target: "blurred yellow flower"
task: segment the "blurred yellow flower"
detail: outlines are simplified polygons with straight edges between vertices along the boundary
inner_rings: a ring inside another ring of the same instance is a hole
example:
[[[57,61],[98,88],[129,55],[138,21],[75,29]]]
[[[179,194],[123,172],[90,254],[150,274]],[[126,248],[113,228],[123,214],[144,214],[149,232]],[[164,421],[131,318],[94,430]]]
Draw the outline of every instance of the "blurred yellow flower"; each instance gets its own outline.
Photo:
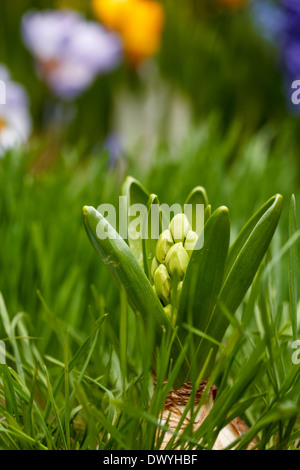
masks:
[[[164,23],[164,10],[161,4],[154,0],[93,0],[93,7],[95,14],[100,21],[109,28],[119,32],[123,38],[126,57],[132,64],[137,65],[143,60],[156,54],[160,47],[162,34]]]
[[[134,8],[134,4],[137,3],[137,0],[93,0],[93,9],[95,14],[100,21],[109,28],[117,31],[121,32],[122,28],[124,24],[124,15],[127,16],[126,10],[130,12]]]

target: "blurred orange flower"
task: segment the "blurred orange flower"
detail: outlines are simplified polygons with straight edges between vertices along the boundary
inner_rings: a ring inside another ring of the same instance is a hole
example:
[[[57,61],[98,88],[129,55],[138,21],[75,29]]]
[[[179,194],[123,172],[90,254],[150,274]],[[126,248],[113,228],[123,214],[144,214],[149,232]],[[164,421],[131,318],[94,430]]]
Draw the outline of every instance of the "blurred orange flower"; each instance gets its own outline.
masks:
[[[124,15],[128,16],[127,15],[126,11],[129,12],[133,8],[135,3],[137,3],[137,0],[93,0],[93,9],[95,14],[100,21],[109,28],[117,31],[121,32],[122,28],[124,24]]]
[[[137,65],[143,60],[154,55],[159,51],[164,23],[164,10],[161,4],[154,0],[93,0],[93,7],[95,14],[100,21],[109,28],[119,32],[123,38],[125,53],[130,63]]]

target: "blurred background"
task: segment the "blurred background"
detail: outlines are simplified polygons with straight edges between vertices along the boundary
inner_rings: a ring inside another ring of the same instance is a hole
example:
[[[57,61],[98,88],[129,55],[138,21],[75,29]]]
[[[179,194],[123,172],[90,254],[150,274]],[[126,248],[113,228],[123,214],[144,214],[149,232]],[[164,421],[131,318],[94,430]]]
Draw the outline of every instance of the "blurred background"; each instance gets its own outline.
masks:
[[[97,206],[104,202],[117,203],[121,183],[127,174],[135,176],[164,202],[182,201],[194,185],[205,186],[214,209],[223,203],[229,207],[232,221],[232,236],[263,202],[277,192],[282,193],[288,202],[292,193],[299,194],[300,182],[299,147],[300,143],[299,106],[292,103],[292,83],[300,77],[300,8],[297,0],[186,0],[181,2],[172,0],[2,0],[0,20],[0,78],[6,85],[6,105],[0,105],[0,287],[10,312],[25,311],[32,332],[44,338],[42,350],[55,349],[56,321],[71,325],[75,342],[89,326],[89,306],[94,300],[90,286],[95,285],[100,297],[105,294],[105,303],[111,312],[119,306],[119,297],[91,248],[83,229],[81,211],[84,204]],[[286,228],[287,212],[285,208],[277,246],[289,237]]]
[[[175,4],[171,1],[146,0],[142,1],[116,0],[45,0],[14,2],[4,0],[1,5],[0,52],[1,63],[8,68],[12,80],[21,84],[28,94],[32,124],[31,143],[41,138],[50,139],[54,154],[61,145],[79,147],[83,155],[100,150],[107,138],[116,152],[118,144],[130,153],[139,143],[135,158],[140,159],[142,152],[150,161],[153,157],[153,149],[158,141],[175,144],[186,135],[192,122],[196,127],[207,123],[213,115],[218,121],[220,130],[226,136],[237,125],[240,143],[267,124],[276,139],[286,126],[298,130],[297,106],[291,106],[291,84],[299,72],[299,45],[297,17],[300,13],[295,0],[189,0]],[[120,44],[118,54],[111,43],[113,39]],[[234,151],[231,160],[238,154]]]

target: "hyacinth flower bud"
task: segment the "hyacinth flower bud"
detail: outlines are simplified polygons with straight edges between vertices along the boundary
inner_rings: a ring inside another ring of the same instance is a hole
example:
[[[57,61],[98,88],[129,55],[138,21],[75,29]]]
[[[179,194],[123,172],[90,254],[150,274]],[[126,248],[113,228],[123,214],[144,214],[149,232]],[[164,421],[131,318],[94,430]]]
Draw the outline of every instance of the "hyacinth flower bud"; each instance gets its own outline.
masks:
[[[171,281],[168,271],[165,265],[161,264],[160,264],[156,270],[154,274],[154,282],[155,290],[158,296],[165,305],[169,304],[170,303]]]
[[[159,265],[158,261],[157,260],[155,256],[152,261],[151,268],[151,276],[154,281],[154,276],[155,272]]]
[[[175,278],[182,279],[186,271],[189,261],[189,256],[182,243],[180,242],[173,245],[168,252],[166,258],[166,265],[170,276]]]
[[[166,314],[171,321],[172,317],[172,306],[173,305],[169,304],[165,306],[164,309],[164,310]]]
[[[188,233],[191,229],[190,225],[186,216],[186,215],[181,213],[174,216],[170,223],[170,231],[175,242],[175,243],[184,242],[185,239]]]
[[[164,263],[166,258],[167,253],[174,243],[170,230],[167,229],[161,233],[158,239],[156,247],[156,257],[159,263]]]
[[[184,247],[186,250],[189,256],[191,256],[192,252],[193,251],[198,239],[198,237],[197,233],[191,230],[190,230],[187,235],[184,243]]]

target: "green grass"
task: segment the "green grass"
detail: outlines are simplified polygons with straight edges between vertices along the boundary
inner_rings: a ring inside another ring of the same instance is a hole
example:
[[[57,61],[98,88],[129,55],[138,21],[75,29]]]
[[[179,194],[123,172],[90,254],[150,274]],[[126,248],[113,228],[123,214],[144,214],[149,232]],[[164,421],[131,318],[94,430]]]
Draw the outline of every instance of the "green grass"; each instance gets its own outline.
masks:
[[[40,152],[35,146],[25,153],[15,152],[0,162],[0,339],[6,342],[7,364],[0,367],[0,449],[152,449],[160,445],[155,440],[159,418],[169,386],[164,384],[170,345],[164,338],[157,354],[157,387],[153,395],[151,370],[152,328],[145,329],[139,317],[135,317],[127,303],[126,294],[117,290],[89,244],[82,222],[82,206],[86,204],[97,206],[104,202],[116,203],[123,177],[128,173],[138,178],[164,201],[172,203],[184,199],[192,186],[205,185],[214,208],[224,203],[230,208],[232,237],[266,199],[279,191],[285,196],[285,204],[281,220],[270,250],[245,300],[235,316],[221,306],[220,310],[230,323],[223,346],[219,348],[217,364],[210,379],[219,389],[213,412],[196,433],[187,430],[176,445],[193,447],[202,438],[201,446],[211,448],[217,433],[232,417],[239,416],[249,424],[251,430],[237,442],[243,450],[255,435],[259,438],[258,449],[279,449],[296,448],[300,435],[299,416],[300,367],[292,363],[291,341],[298,338],[297,306],[299,226],[292,192],[299,201],[296,169],[287,132],[275,139],[269,129],[263,129],[249,140],[240,143],[238,127],[234,124],[226,137],[219,131],[218,120],[213,118],[204,126],[191,129],[181,147],[171,150],[166,143],[160,143],[146,171],[136,153],[129,157],[125,171],[108,169],[105,156],[101,154],[83,158],[74,151],[62,151],[59,160],[46,172],[34,171]],[[197,331],[189,330],[186,336],[186,348],[193,348],[199,337]],[[170,382],[180,366],[180,358],[169,373]],[[175,446],[176,435],[169,446]],[[195,388],[201,374],[193,382]]]

